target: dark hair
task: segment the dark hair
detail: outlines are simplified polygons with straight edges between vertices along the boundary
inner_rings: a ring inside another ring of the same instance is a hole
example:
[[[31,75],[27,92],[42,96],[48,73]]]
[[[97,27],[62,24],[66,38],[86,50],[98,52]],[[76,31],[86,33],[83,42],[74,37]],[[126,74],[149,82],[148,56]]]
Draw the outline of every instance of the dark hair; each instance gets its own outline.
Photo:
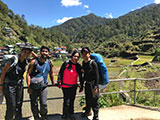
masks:
[[[42,46],[40,49],[41,52],[43,49],[47,49],[50,53],[50,49],[46,46]]]
[[[74,50],[71,55],[71,59],[77,52],[79,55],[80,58],[80,52],[78,50]]]
[[[81,51],[82,54],[84,50],[85,52],[90,53],[92,51],[87,47],[83,47]]]

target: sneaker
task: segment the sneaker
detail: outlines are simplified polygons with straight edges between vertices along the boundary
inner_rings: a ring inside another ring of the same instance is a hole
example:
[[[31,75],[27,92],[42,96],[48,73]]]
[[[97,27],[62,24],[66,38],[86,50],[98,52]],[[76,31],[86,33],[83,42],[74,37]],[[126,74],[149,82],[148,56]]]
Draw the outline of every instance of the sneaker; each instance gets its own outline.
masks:
[[[92,113],[90,112],[85,112],[83,113],[82,113],[81,117],[87,117],[92,115]]]

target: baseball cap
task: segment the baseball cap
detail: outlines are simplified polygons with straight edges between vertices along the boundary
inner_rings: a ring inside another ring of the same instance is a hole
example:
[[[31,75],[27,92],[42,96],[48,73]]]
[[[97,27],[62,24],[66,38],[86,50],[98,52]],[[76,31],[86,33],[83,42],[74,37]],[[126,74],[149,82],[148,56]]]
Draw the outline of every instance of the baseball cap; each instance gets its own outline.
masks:
[[[81,53],[84,51],[88,53],[92,52],[91,51],[88,47],[83,47],[81,51]]]
[[[28,45],[24,45],[19,47],[23,50],[25,49],[29,49],[30,51],[34,51],[33,50],[32,46]]]

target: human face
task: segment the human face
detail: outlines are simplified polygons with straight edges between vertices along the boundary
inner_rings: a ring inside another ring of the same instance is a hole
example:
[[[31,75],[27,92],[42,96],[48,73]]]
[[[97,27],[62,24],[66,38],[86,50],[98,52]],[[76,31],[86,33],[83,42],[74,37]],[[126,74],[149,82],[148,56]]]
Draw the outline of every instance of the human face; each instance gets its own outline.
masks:
[[[21,57],[24,57],[22,58],[27,59],[29,56],[31,52],[31,50],[27,49],[23,49],[21,52]]]
[[[90,53],[89,53],[85,51],[82,52],[82,57],[85,61],[89,60],[90,56]]]
[[[72,61],[75,63],[77,63],[79,59],[79,53],[75,53],[73,57],[72,55]]]
[[[49,55],[49,51],[46,49],[42,49],[41,53],[40,51],[41,56],[43,59],[47,59]]]

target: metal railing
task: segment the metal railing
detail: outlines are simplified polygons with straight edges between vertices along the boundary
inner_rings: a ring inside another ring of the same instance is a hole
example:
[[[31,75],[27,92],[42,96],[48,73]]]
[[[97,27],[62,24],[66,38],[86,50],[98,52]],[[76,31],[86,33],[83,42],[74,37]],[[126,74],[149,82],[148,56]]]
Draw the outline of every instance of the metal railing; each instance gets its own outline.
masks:
[[[144,78],[129,78],[115,79],[110,79],[110,82],[114,82],[129,81],[133,81],[134,83],[133,89],[132,90],[120,91],[106,92],[100,93],[100,95],[114,94],[127,93],[131,92],[135,95],[133,97],[134,99],[134,104],[136,104],[136,93],[139,92],[154,91],[160,91],[160,88],[148,89],[137,89],[137,83],[136,85],[137,81],[141,80],[139,81],[142,81],[151,80],[149,81],[154,80],[160,79],[160,77],[156,77],[154,78],[146,78],[148,79]],[[64,97],[55,97],[51,98],[47,98],[47,100],[64,99],[62,98]],[[82,97],[85,95],[83,94],[79,94],[81,95],[76,95],[76,97]],[[46,87],[53,87],[53,85],[49,85]],[[28,102],[31,100],[24,100],[24,102]],[[25,86],[24,89],[26,89],[29,87]]]

